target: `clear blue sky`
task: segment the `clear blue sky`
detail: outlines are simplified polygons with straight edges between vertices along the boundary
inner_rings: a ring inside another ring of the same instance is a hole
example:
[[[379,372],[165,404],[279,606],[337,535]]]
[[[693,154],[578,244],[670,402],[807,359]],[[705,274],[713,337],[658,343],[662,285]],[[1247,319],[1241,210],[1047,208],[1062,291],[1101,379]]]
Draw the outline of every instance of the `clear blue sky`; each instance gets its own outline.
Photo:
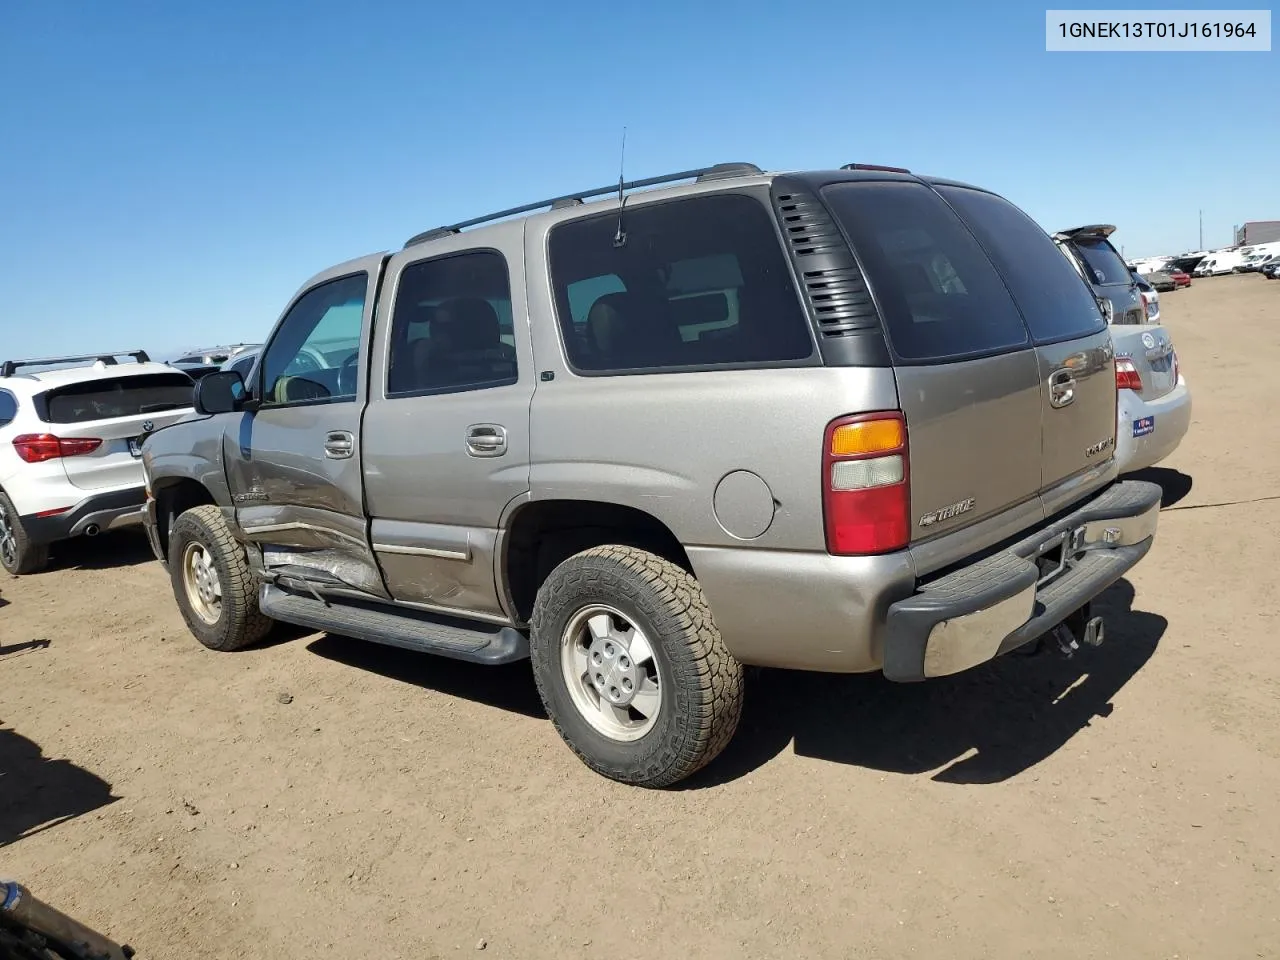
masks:
[[[167,357],[182,346],[264,338],[289,295],[313,272],[355,255],[397,246],[423,228],[616,178],[621,127],[628,127],[627,174],[639,177],[725,160],[749,160],[768,168],[823,167],[856,160],[895,164],[978,183],[1004,193],[1048,229],[1099,221],[1119,224],[1115,239],[1129,257],[1194,249],[1201,207],[1206,246],[1229,244],[1232,224],[1280,217],[1280,63],[1276,54],[1051,54],[1044,52],[1044,5],[1002,3],[980,8],[950,3],[747,2],[419,2],[302,0],[2,0],[0,24],[0,355],[143,346]]]

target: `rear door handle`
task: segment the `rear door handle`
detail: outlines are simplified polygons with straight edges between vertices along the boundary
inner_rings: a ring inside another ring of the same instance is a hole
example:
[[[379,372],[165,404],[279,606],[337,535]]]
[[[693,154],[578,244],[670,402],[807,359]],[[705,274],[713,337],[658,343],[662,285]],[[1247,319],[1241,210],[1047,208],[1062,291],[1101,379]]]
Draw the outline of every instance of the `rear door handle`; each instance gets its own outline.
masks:
[[[469,455],[477,457],[496,457],[505,454],[507,447],[507,436],[505,427],[495,424],[474,424],[467,427],[466,432],[466,448]]]
[[[1074,400],[1074,391],[1076,384],[1072,371],[1068,369],[1061,369],[1052,374],[1049,379],[1049,400],[1052,407],[1057,408],[1065,407]]]
[[[343,459],[350,458],[354,452],[354,437],[349,431],[332,431],[327,434],[324,444],[325,456],[332,459]]]

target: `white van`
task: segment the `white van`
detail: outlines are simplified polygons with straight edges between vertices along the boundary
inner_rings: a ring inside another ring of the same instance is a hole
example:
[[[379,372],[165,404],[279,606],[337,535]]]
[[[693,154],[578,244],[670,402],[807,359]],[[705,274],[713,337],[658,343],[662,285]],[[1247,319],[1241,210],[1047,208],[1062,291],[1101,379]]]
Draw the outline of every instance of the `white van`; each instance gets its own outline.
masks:
[[[1243,258],[1238,250],[1225,250],[1210,253],[1195,269],[1194,276],[1215,276],[1233,273],[1234,268],[1243,262]]]

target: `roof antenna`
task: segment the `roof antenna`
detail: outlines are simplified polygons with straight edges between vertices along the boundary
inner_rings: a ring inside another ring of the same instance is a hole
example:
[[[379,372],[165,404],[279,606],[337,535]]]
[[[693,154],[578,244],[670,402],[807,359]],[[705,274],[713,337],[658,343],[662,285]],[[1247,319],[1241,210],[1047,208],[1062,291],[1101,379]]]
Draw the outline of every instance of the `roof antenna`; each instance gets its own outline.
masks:
[[[623,127],[618,187],[619,208],[617,228],[613,242],[615,248],[624,247],[627,241],[627,236],[624,226],[624,214],[626,199],[624,192],[625,147],[626,139],[626,126]]]

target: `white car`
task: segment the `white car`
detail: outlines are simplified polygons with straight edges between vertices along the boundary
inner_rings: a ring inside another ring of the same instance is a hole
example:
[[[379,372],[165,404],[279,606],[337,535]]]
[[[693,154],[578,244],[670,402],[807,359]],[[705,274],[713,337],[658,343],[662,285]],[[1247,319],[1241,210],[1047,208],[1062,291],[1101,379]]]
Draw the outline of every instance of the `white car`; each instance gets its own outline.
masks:
[[[44,568],[51,543],[140,522],[145,496],[140,446],[147,435],[192,413],[193,379],[168,364],[151,362],[144,351],[6,362],[0,365],[0,565],[11,574],[29,574]],[[128,356],[133,362],[118,362]]]
[[[1167,458],[1180,444],[1190,425],[1192,404],[1189,387],[1181,371],[1169,331],[1162,324],[1112,326],[1117,387],[1116,457],[1121,473],[1128,473],[1153,466]]]

